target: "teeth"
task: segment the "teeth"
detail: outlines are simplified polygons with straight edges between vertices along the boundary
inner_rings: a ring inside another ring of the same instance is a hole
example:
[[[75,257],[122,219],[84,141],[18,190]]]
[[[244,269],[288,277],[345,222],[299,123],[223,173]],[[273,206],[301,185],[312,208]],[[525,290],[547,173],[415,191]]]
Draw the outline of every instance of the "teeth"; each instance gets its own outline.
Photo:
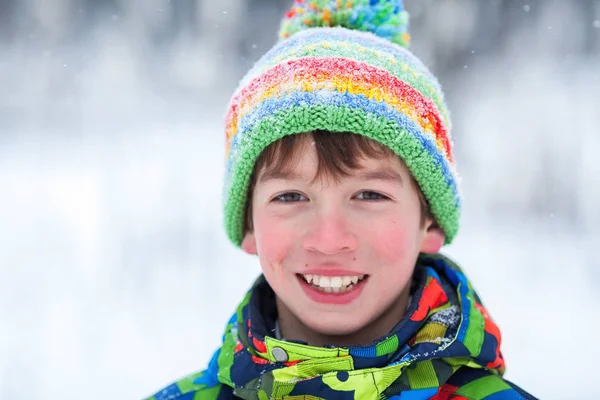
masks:
[[[319,279],[318,286],[320,286],[324,288],[331,288],[331,285],[330,278],[325,276],[321,276]]]
[[[354,285],[364,278],[367,275],[351,276],[335,276],[331,277],[327,276],[322,276],[311,274],[303,274],[305,281],[328,293],[344,293],[350,289]]]
[[[330,284],[332,288],[338,288],[338,289],[342,287],[342,278],[340,277],[332,277],[330,280]]]

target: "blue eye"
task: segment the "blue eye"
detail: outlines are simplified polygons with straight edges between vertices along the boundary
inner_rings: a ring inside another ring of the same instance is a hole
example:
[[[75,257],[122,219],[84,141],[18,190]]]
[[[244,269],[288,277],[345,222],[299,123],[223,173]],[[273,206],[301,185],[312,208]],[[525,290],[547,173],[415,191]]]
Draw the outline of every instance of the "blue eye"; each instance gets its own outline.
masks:
[[[389,198],[385,196],[376,192],[370,191],[364,191],[360,192],[356,197],[360,200],[373,201],[381,200],[385,200]]]
[[[298,193],[292,192],[288,192],[290,193],[285,193],[278,196],[274,199],[274,201],[281,202],[292,202],[305,201],[308,199],[303,195]]]

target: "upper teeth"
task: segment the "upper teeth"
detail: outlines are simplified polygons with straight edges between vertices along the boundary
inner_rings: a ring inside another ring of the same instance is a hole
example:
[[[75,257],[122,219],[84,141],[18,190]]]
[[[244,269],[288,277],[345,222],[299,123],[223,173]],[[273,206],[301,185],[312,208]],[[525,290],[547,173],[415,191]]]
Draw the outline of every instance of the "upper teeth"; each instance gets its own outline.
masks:
[[[340,288],[344,286],[348,286],[352,284],[356,284],[359,280],[363,279],[365,275],[353,276],[324,276],[308,274],[303,274],[304,279],[309,283],[311,283],[316,286],[319,286],[325,288]]]

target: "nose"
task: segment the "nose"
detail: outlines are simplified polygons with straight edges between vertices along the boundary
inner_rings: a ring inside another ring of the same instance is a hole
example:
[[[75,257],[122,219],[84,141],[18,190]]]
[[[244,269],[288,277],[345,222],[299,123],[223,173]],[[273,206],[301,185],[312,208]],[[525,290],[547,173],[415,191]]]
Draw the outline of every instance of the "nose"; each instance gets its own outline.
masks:
[[[328,255],[333,255],[341,253],[350,252],[356,250],[358,246],[358,239],[351,226],[350,222],[340,211],[329,211],[331,212],[315,215],[311,222],[307,235],[303,238],[303,248],[306,250],[319,252]]]

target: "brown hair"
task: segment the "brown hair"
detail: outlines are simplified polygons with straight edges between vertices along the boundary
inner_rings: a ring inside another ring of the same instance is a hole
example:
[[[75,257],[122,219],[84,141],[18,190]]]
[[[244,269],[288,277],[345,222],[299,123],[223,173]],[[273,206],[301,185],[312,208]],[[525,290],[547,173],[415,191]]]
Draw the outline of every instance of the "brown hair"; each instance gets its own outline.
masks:
[[[311,143],[315,146],[318,160],[317,173],[313,179],[312,183],[324,178],[330,178],[338,182],[340,178],[350,176],[353,170],[360,169],[360,159],[371,158],[381,159],[392,156],[396,156],[394,152],[385,146],[371,139],[361,135],[350,133],[338,133],[318,130],[313,132],[291,135],[286,136],[271,144],[262,152],[255,164],[248,191],[244,232],[253,231],[252,210],[252,196],[258,175],[263,170],[267,173],[274,171],[289,172],[298,161],[300,154],[297,147],[303,143]],[[421,224],[425,223],[426,218],[431,217],[430,208],[413,176],[410,180],[418,192],[421,205]],[[404,164],[403,160],[399,160]]]

